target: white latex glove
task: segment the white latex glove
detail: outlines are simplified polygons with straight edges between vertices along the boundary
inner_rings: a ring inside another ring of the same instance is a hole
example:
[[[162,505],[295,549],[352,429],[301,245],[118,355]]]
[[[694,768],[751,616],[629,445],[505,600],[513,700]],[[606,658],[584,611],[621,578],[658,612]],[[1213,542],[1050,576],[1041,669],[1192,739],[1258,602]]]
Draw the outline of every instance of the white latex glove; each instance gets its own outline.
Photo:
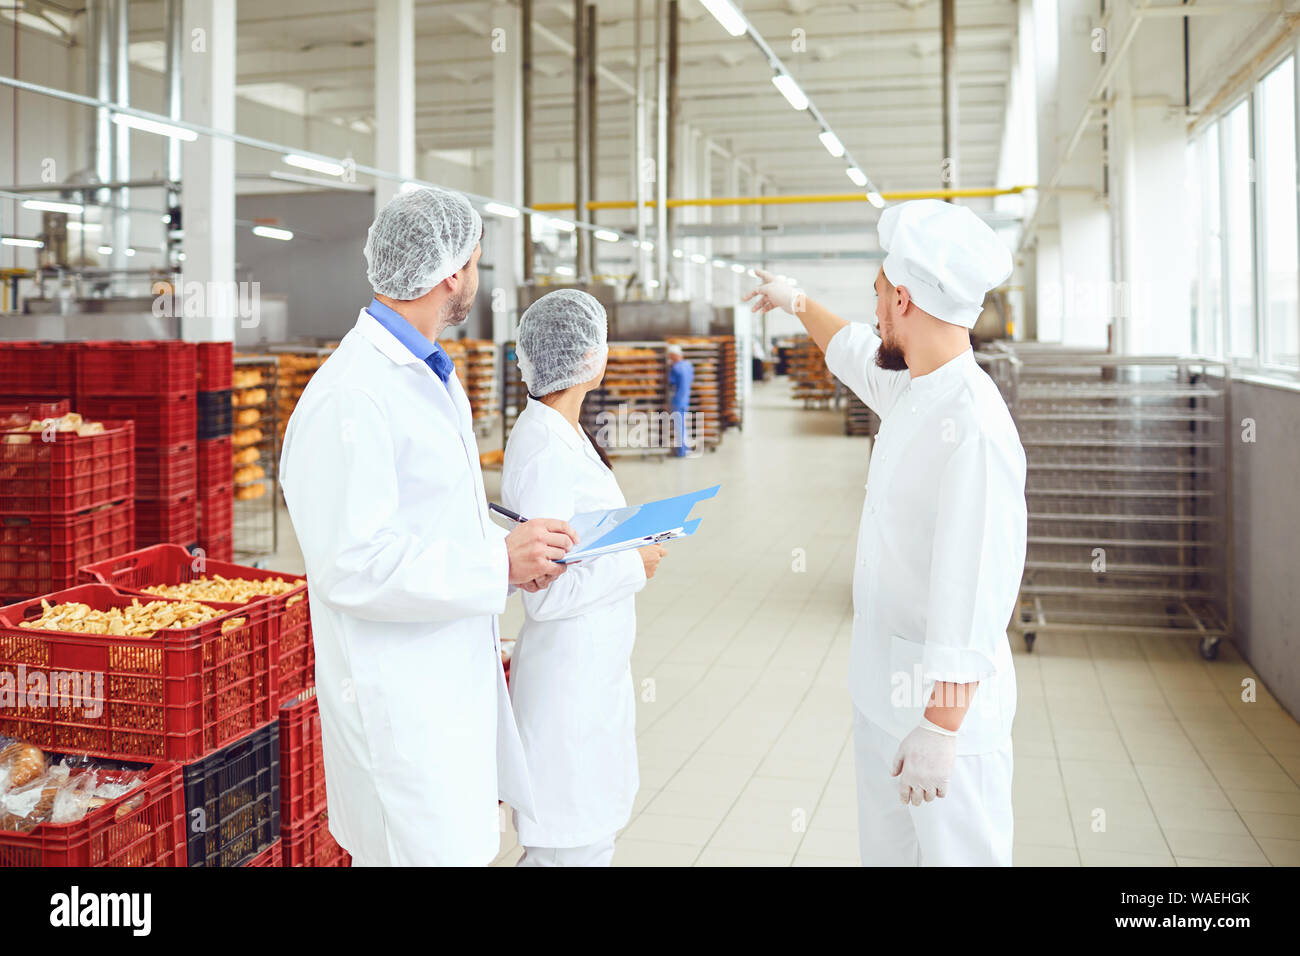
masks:
[[[768,312],[778,308],[794,316],[796,298],[803,296],[794,280],[784,276],[779,276],[759,270],[754,270],[763,283],[744,295],[743,302],[758,297],[751,312]]]
[[[894,758],[891,774],[898,779],[900,799],[902,803],[920,807],[922,801],[930,802],[947,794],[956,754],[957,733],[938,726],[923,717],[921,724],[904,738]]]

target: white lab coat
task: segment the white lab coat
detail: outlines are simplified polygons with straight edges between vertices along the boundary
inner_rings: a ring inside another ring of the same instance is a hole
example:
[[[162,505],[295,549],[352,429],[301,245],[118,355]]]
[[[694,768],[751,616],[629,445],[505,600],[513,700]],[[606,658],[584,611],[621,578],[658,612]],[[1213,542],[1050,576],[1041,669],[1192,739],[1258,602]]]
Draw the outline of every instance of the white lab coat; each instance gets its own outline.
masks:
[[[916,816],[930,812],[961,821],[949,831],[966,832],[980,845],[1010,846],[1010,735],[1016,707],[1015,674],[1006,629],[1014,609],[1026,548],[1025,457],[1015,426],[997,388],[968,350],[927,375],[911,378],[909,371],[883,371],[874,364],[879,340],[868,326],[854,323],[836,333],[825,354],[829,369],[882,418],[872,456],[858,538],[849,686],[856,711],[884,734],[859,732],[859,773],[863,772],[863,747],[882,749],[877,768],[883,774],[899,741],[919,724],[935,682],[980,683],[957,738],[957,758],[985,757],[983,776],[993,781],[978,793],[954,784],[949,796],[911,811]],[[896,788],[858,788],[862,801],[897,800]],[[938,859],[939,847],[926,845],[926,829],[920,828],[921,858]],[[863,808],[875,816],[887,812],[885,804]],[[989,820],[1007,832],[989,835]]]
[[[575,564],[543,591],[522,594],[526,618],[511,660],[511,690],[514,709],[532,777],[537,810],[535,821],[516,815],[520,844],[530,847],[581,847],[606,839],[627,824],[639,784],[635,740],[635,700],[630,661],[636,628],[634,596],[646,583],[643,561],[635,549]],[[591,445],[559,412],[531,398],[511,431],[503,463],[502,494],[504,505],[528,518],[544,515],[567,519],[578,513],[626,506],[625,499],[612,472],[606,468]]]
[[[316,682],[321,714],[330,831],[344,848],[365,865],[470,865],[490,863],[499,850],[498,796],[525,813],[531,811],[531,789],[504,681],[495,616],[503,610],[509,588],[504,531],[488,519],[469,402],[454,374],[444,386],[427,366],[363,309],[354,328],[311,380],[291,417],[284,441],[280,478],[307,569],[316,656]]]

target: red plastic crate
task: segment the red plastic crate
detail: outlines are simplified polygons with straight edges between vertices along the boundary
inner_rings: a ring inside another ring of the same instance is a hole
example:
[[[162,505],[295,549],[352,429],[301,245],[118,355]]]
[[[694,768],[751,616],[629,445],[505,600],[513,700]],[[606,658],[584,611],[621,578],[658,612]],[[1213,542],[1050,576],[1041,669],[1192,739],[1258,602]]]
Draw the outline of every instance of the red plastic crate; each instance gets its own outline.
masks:
[[[279,711],[281,827],[288,828],[317,818],[327,807],[322,737],[318,702],[313,688],[283,706]]]
[[[78,581],[108,584],[121,593],[149,598],[143,587],[185,583],[205,574],[252,580],[282,579],[300,582],[293,590],[269,597],[273,639],[277,646],[277,664],[280,701],[290,700],[314,685],[314,662],[306,576],[279,572],[226,562],[209,555],[201,561],[181,546],[159,544],[83,566]]]
[[[198,536],[198,529],[196,499],[192,493],[178,498],[164,501],[140,499],[136,500],[135,545],[136,549],[162,543],[186,545],[194,543]]]
[[[0,516],[0,595],[30,597],[64,589],[76,583],[78,571],[81,567],[119,554],[130,548],[134,539],[134,502],[130,499],[110,506],[102,506],[82,513],[63,515]]]
[[[177,763],[159,763],[149,768],[145,781],[139,787],[92,811],[79,821],[65,824],[43,823],[28,832],[0,831],[0,867],[181,867],[186,865],[186,828],[182,768]]]
[[[205,538],[200,535],[199,544],[211,560],[230,562],[233,561],[233,536],[231,532],[211,538]]]
[[[323,813],[314,819],[282,830],[281,842],[283,846],[283,865],[287,867],[351,867],[351,856],[334,839],[329,831],[327,814]]]
[[[155,398],[185,394],[193,395],[197,388],[197,351],[194,343],[175,340],[158,341],[89,341],[78,344],[75,365],[75,389],[71,390],[80,400],[90,396],[116,397],[121,396],[151,397]]]
[[[139,447],[135,448],[136,482],[135,496],[140,499],[169,500],[197,493],[197,454],[194,442],[185,442],[174,446],[152,447]]]
[[[66,397],[74,395],[77,389],[76,367],[77,349],[75,343],[59,343],[19,341],[15,342],[0,342],[0,387],[5,394],[47,397]]]
[[[44,748],[124,760],[194,762],[276,718],[278,703],[268,602],[250,604],[192,628],[161,630],[147,638],[56,632],[19,627],[19,623],[41,615],[41,598],[0,608],[0,669],[13,673],[23,666],[29,682],[39,673],[49,687],[68,685],[62,676],[70,672],[93,675],[90,699],[22,700],[15,707],[0,710],[0,734],[31,741]],[[80,602],[99,610],[125,606],[137,598],[101,584],[87,584],[46,595],[49,604]],[[243,622],[223,632],[224,624],[240,617]]]
[[[231,389],[233,380],[233,342],[199,342],[197,346],[197,362],[198,390],[203,391],[214,391]]]
[[[201,494],[199,499],[198,534],[200,541],[230,535],[233,529],[233,485],[228,477],[223,487],[215,488]]]
[[[273,600],[283,601],[279,615],[277,633],[277,651],[278,673],[281,701],[289,700],[314,687],[315,661],[313,638],[307,589],[305,583],[300,597],[293,592],[278,597]]]
[[[55,434],[52,441],[44,441],[41,433],[11,432],[0,434],[0,513],[25,515],[55,513],[66,514],[129,498],[135,494],[134,431],[132,422],[106,421],[104,433],[82,437],[67,433]]]
[[[197,416],[195,394],[192,390],[188,393],[165,397],[141,398],[93,396],[83,396],[78,399],[78,411],[88,419],[134,420],[135,425],[135,439],[137,448],[146,450],[187,444],[194,449],[197,438]]]
[[[252,860],[244,864],[245,867],[283,867],[282,848],[282,839],[277,839],[272,845]]]
[[[233,450],[231,436],[227,435],[222,437],[198,441],[197,457],[198,490],[201,495],[209,489],[229,484],[233,474]]]
[[[5,430],[20,428],[24,429],[34,420],[40,421],[49,418],[59,418],[72,411],[70,399],[64,399],[41,401],[33,401],[26,398],[19,397],[12,399],[0,399],[0,429]]]

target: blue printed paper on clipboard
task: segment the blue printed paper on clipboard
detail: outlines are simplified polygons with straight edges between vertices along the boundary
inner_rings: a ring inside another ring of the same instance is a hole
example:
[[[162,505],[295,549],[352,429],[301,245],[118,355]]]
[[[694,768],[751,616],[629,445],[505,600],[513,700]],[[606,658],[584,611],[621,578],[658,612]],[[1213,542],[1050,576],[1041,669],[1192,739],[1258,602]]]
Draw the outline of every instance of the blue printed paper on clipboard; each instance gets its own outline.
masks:
[[[707,489],[657,501],[615,509],[578,514],[568,521],[579,536],[579,546],[556,563],[568,564],[691,535],[698,527],[701,519],[687,519],[695,503],[715,496],[720,488],[720,484]]]

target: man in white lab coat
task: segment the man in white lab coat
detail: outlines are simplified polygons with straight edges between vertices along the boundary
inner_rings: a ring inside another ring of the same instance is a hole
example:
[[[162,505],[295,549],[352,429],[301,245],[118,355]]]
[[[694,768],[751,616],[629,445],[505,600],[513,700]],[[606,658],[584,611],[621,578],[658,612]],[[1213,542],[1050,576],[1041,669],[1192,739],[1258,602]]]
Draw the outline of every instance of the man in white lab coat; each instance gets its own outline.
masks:
[[[488,864],[497,853],[500,839],[498,795],[524,814],[531,813],[531,788],[504,680],[496,621],[512,585],[532,590],[547,586],[564,568],[553,562],[577,542],[567,522],[539,519],[516,526],[509,535],[489,521],[469,403],[449,358],[435,341],[443,331],[466,320],[476,291],[482,220],[464,196],[446,190],[422,189],[398,194],[375,218],[364,251],[375,297],[306,388],[287,426],[279,476],[303,555],[309,588],[331,833],[360,866]]]
[[[749,294],[755,311],[781,308],[799,317],[825,355],[829,369],[883,419],[872,455],[857,548],[850,674],[858,784],[861,852],[864,865],[1011,865],[1012,724],[1016,700],[1015,676],[1006,630],[1015,604],[1026,549],[1025,457],[1015,426],[996,386],[976,363],[968,339],[987,292],[1011,276],[1012,256],[990,228],[964,207],[923,199],[887,208],[879,221],[880,244],[888,254],[875,281],[879,338],[866,324],[848,323],[806,297],[791,281],[759,272],[763,284]]]

